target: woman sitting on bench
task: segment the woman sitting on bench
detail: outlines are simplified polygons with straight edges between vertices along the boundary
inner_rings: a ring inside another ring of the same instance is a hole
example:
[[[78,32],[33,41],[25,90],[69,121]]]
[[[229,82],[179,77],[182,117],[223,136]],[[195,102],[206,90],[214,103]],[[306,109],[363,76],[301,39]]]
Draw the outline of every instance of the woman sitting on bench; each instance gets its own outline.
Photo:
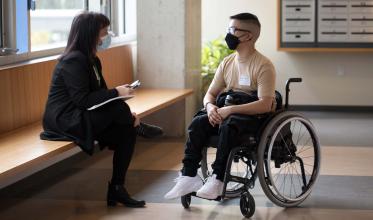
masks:
[[[112,89],[108,89],[102,74],[100,61],[96,54],[97,50],[106,49],[110,45],[111,37],[108,31],[110,20],[103,14],[91,12],[84,12],[74,18],[65,51],[59,59],[54,71],[43,120],[44,131],[41,135],[41,139],[54,140],[68,140],[73,141],[89,154],[94,154],[94,141],[97,140],[102,149],[105,145],[114,151],[112,177],[108,187],[107,198],[107,206],[114,206],[118,202],[129,207],[144,207],[146,202],[132,199],[124,187],[125,177],[133,153],[137,134],[147,137],[154,137],[162,134],[162,129],[158,127],[141,123],[138,117],[122,99],[115,100],[90,111],[86,109],[115,97],[130,95],[134,90],[127,85],[122,85]]]

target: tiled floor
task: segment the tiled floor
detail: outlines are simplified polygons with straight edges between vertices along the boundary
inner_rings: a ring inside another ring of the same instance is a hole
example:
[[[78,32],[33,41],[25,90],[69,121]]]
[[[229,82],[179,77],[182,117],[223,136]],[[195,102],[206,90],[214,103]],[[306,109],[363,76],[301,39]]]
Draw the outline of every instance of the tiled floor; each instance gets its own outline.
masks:
[[[128,174],[127,185],[130,192],[136,197],[147,201],[147,207],[142,209],[130,209],[120,206],[113,208],[107,208],[105,203],[106,185],[111,173],[111,152],[107,151],[102,152],[92,157],[80,154],[17,183],[0,191],[0,220],[17,219],[55,219],[59,220],[74,219],[224,219],[243,219],[239,206],[239,199],[234,199],[221,202],[210,201],[193,198],[190,210],[185,210],[178,200],[164,200],[163,196],[173,185],[173,179],[177,176],[183,151],[183,139],[164,139],[156,141],[140,141],[137,146],[136,152]],[[322,164],[320,176],[310,197],[297,208],[285,209],[275,206],[266,198],[258,182],[252,192],[256,202],[256,211],[252,219],[310,219],[314,220],[325,219],[332,220],[373,219],[373,143],[373,115],[332,114],[328,113],[306,113],[312,120],[319,134],[322,145]],[[339,134],[345,130],[349,130],[348,134]],[[341,127],[343,123],[347,128]]]

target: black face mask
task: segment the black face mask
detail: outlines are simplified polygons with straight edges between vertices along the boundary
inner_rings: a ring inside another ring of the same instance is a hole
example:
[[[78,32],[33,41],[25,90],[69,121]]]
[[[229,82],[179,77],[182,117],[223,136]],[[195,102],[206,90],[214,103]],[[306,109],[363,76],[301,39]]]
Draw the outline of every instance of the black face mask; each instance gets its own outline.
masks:
[[[229,49],[234,50],[237,48],[240,42],[239,38],[229,33],[228,32],[225,38],[225,40],[229,48]]]

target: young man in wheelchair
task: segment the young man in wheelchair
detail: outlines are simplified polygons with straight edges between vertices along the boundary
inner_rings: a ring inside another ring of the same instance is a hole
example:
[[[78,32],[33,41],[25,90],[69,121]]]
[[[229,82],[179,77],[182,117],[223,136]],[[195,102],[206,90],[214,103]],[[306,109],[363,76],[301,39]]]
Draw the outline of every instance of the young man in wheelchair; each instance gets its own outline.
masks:
[[[215,199],[222,194],[224,183],[224,175],[227,161],[230,151],[237,141],[240,135],[249,129],[250,125],[245,122],[240,126],[233,126],[230,119],[230,115],[255,115],[274,111],[276,106],[275,95],[275,70],[273,65],[269,59],[264,56],[255,49],[255,43],[259,37],[261,26],[259,20],[255,15],[248,13],[242,13],[230,17],[228,32],[225,39],[228,47],[236,52],[228,56],[220,63],[213,80],[203,100],[205,110],[205,114],[197,114],[191,123],[188,130],[189,136],[185,146],[185,152],[181,174],[177,179],[177,183],[165,196],[166,199],[174,199],[195,191],[198,197],[209,199]],[[213,175],[209,177],[204,185],[197,173],[202,156],[202,149],[207,146],[209,138],[214,135],[218,135],[219,137],[217,148],[216,159],[213,165]],[[218,95],[225,91],[231,90],[242,92],[249,94],[256,93],[258,98],[249,103],[225,106],[219,106],[216,102]]]

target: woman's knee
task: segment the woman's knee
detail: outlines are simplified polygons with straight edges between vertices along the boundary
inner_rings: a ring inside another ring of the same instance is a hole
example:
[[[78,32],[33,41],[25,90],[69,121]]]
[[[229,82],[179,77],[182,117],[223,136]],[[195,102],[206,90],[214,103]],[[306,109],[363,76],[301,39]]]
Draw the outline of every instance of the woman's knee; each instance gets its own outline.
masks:
[[[116,102],[113,102],[113,103],[107,111],[107,114],[110,114],[109,117],[112,117],[114,123],[116,124],[120,124],[133,125],[134,121],[134,118],[130,109],[127,103],[120,101]]]

